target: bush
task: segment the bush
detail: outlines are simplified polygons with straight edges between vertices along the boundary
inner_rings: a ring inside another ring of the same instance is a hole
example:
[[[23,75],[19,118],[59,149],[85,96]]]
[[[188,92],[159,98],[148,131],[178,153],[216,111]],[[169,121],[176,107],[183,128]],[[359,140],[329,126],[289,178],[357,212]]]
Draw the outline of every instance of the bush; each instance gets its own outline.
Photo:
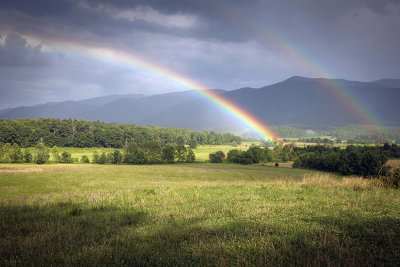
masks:
[[[82,163],[86,163],[84,164],[89,163],[90,163],[90,161],[88,157],[89,156],[83,155],[80,161]]]
[[[240,156],[241,152],[241,151],[237,149],[234,149],[230,150],[227,154],[227,161],[233,163],[239,163],[238,160]]]
[[[99,158],[98,163],[101,164],[105,164],[107,161],[107,157],[105,152],[103,152]]]
[[[71,153],[64,151],[61,155],[59,162],[62,163],[73,163],[74,161],[72,157]]]
[[[224,158],[225,160],[225,156],[224,152],[220,151],[218,151],[214,153],[210,153],[209,155],[209,159],[211,163],[219,163],[223,162]]]
[[[400,167],[398,167],[393,170],[388,172],[385,177],[384,175],[382,178],[382,179],[387,186],[392,187],[397,189],[400,188]]]

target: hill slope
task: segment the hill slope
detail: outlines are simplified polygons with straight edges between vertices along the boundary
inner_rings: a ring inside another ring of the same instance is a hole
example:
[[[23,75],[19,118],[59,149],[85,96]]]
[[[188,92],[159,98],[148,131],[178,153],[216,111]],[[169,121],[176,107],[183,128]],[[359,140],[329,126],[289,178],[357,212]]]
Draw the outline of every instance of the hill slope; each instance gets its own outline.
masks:
[[[395,86],[399,80],[387,79],[371,82],[360,82],[337,79],[333,80],[308,78],[294,76],[282,82],[260,88],[243,88],[231,91],[216,90],[223,96],[249,112],[267,125],[300,125],[309,127],[316,126],[341,126],[351,124],[359,124],[370,123],[371,113],[376,120],[389,126],[400,126],[400,106],[397,101],[400,97],[400,87]],[[197,130],[210,129],[240,129],[247,128],[225,110],[206,98],[193,91],[187,91],[148,96],[113,96],[92,100],[88,100],[77,102],[69,101],[58,103],[51,103],[30,107],[22,107],[0,112],[0,117],[13,119],[27,117],[31,118],[46,117],[66,118],[71,117],[80,118],[88,120],[103,120],[107,122],[133,123],[143,125],[151,124],[155,125],[188,128]]]

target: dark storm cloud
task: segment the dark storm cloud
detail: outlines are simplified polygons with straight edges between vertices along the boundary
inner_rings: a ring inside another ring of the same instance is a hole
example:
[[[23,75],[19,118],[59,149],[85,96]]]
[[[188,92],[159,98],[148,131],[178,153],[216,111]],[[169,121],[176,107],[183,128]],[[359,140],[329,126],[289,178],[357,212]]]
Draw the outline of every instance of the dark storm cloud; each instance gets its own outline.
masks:
[[[45,56],[41,54],[41,46],[39,45],[35,46],[29,45],[25,39],[17,34],[13,33],[9,33],[5,38],[3,46],[0,46],[0,66],[20,67],[31,66],[42,66],[46,64],[47,60]]]
[[[400,63],[400,0],[354,0],[342,1],[320,0],[250,0],[246,1],[236,0],[225,1],[221,0],[115,0],[111,1],[101,0],[2,0],[0,5],[0,78],[3,82],[0,88],[3,97],[11,87],[16,104],[19,95],[31,95],[38,103],[41,98],[49,101],[76,97],[77,91],[69,88],[85,88],[87,94],[83,97],[121,93],[150,93],[184,89],[166,79],[138,70],[123,70],[116,67],[67,56],[57,58],[41,51],[49,47],[45,39],[56,39],[88,43],[122,50],[136,54],[214,88],[232,89],[244,86],[261,86],[282,80],[293,75],[313,75],[308,68],[317,68],[321,76],[327,73],[334,77],[358,80],[372,80],[388,77],[399,78]],[[290,56],[290,49],[305,58],[301,65]],[[40,65],[40,69],[26,69]],[[27,88],[33,89],[26,93]]]

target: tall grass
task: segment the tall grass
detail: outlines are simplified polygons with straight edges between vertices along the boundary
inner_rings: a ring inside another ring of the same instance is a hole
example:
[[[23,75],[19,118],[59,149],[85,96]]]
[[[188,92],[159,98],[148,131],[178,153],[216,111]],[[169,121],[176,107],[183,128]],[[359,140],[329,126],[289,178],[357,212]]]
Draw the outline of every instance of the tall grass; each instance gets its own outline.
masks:
[[[387,265],[400,265],[400,191],[383,188],[372,180],[332,176],[321,173],[304,170],[261,166],[245,166],[229,164],[179,164],[146,166],[82,165],[11,165],[0,165],[0,265],[127,265],[131,266],[150,265]]]

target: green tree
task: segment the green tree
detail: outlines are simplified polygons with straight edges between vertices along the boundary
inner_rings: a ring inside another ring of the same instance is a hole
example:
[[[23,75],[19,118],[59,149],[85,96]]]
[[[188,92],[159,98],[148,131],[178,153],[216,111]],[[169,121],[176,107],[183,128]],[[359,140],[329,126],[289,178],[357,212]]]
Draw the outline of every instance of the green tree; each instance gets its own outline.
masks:
[[[360,167],[359,167],[361,174],[364,177],[373,176],[377,176],[379,173],[382,167],[387,161],[387,160],[384,156],[380,156],[379,154],[374,151],[370,150],[368,150],[361,155],[360,163]]]
[[[105,164],[107,161],[107,156],[105,152],[103,152],[100,156],[98,162],[100,164]]]
[[[189,146],[192,150],[193,149],[197,148],[198,144],[197,138],[196,138],[192,133],[191,138],[189,142]]]
[[[151,140],[153,141],[146,141],[140,146],[144,153],[145,153],[145,157],[146,157],[149,163],[157,163],[161,161],[161,147],[159,142],[155,140]]]
[[[33,156],[32,155],[28,149],[25,149],[24,154],[24,162],[27,163],[31,163],[33,159]]]
[[[59,150],[57,146],[54,146],[51,150],[52,157],[54,162],[60,162],[61,158],[59,152]]]
[[[189,148],[188,147],[187,152],[186,162],[190,163],[194,162],[196,158],[195,159],[195,154],[191,148]]]
[[[96,151],[94,151],[93,154],[92,159],[92,163],[99,163],[99,160],[100,156],[98,152]]]
[[[42,164],[47,163],[50,157],[49,153],[49,149],[46,147],[45,147],[43,143],[40,143],[36,145],[35,150],[35,155],[34,160],[36,164]]]
[[[176,155],[178,162],[182,162],[186,161],[187,153],[187,151],[185,147],[186,146],[178,145],[176,147]]]
[[[106,158],[106,162],[109,163],[113,163],[114,161],[114,154],[113,152],[109,152],[108,154],[107,152]]]
[[[173,163],[175,159],[176,151],[175,146],[171,144],[168,144],[164,146],[162,150],[162,159],[169,163]]]
[[[9,156],[12,163],[20,163],[24,162],[24,160],[23,153],[21,149],[18,145],[19,144],[14,143],[11,149]]]
[[[185,145],[185,141],[183,136],[178,136],[176,140],[176,144],[179,146],[184,146]]]
[[[6,144],[0,144],[0,162],[3,163],[7,163],[11,161],[9,155],[11,151],[11,145],[8,143],[4,143]]]
[[[116,149],[115,151],[114,149],[113,156],[113,162],[111,163],[118,164],[122,163],[123,159],[123,155],[121,154],[120,150]]]
[[[252,163],[256,163],[263,162],[264,160],[264,156],[265,154],[263,149],[259,146],[252,145],[248,150],[247,152],[249,155],[252,161]]]
[[[136,143],[132,142],[129,142],[125,147],[124,163],[139,164],[144,164],[148,162],[148,161],[144,152]]]

